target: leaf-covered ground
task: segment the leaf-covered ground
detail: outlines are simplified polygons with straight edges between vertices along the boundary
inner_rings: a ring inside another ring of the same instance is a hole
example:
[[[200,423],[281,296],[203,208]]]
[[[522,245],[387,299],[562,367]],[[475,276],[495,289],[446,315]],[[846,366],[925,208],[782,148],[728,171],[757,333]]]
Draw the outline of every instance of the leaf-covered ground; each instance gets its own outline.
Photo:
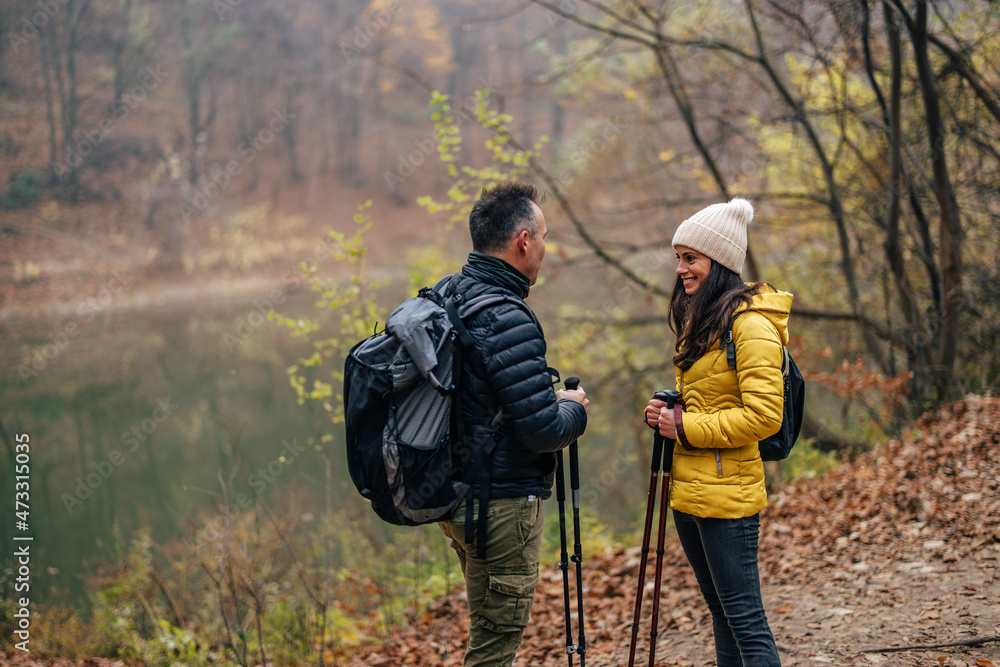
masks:
[[[762,521],[761,560],[765,602],[784,665],[846,665],[1000,667],[1000,399],[971,397],[939,414],[916,422],[906,436],[842,465],[823,476],[774,490]],[[638,548],[585,556],[587,665],[626,665],[639,561]],[[675,537],[669,537],[664,571],[656,665],[685,667],[714,664],[710,618]],[[437,602],[412,625],[399,629],[389,642],[357,653],[348,664],[381,667],[401,665],[460,666],[467,632],[464,594],[460,591]],[[532,618],[516,665],[566,665],[561,573],[552,567],[541,575]],[[647,584],[635,664],[648,665],[652,583]],[[986,637],[994,639],[975,645],[887,652],[875,649],[960,642]],[[654,574],[651,559],[646,582]]]

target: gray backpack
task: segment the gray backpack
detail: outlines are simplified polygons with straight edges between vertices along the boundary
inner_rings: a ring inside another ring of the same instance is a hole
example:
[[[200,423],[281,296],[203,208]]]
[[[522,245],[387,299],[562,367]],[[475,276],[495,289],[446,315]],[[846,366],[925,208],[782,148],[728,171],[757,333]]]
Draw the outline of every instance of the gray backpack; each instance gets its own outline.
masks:
[[[490,429],[475,437],[466,437],[461,417],[462,354],[473,344],[463,321],[491,306],[518,300],[508,295],[488,294],[466,301],[461,293],[453,293],[458,274],[441,280],[432,288],[425,288],[394,310],[387,320],[385,330],[357,343],[346,358],[343,391],[349,472],[358,491],[369,501],[379,518],[397,525],[419,525],[447,519],[468,493],[470,487],[487,467],[503,418],[502,412],[494,419]]]

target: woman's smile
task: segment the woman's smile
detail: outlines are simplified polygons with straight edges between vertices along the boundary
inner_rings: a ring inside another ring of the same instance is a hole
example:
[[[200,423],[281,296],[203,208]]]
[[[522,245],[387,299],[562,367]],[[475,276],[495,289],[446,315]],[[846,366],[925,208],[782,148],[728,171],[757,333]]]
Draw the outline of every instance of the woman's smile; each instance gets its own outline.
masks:
[[[678,260],[677,274],[681,279],[686,294],[693,295],[700,287],[704,279],[708,276],[712,263],[710,258],[686,246],[679,245],[675,247]]]

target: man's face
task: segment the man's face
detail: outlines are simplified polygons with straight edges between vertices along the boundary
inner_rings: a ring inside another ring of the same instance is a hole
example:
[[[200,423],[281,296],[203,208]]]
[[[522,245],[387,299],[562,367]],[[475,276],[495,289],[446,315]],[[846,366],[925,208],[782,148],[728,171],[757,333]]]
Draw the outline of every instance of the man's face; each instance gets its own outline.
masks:
[[[537,224],[537,228],[533,238],[529,235],[527,242],[528,243],[527,252],[527,256],[525,262],[525,275],[529,278],[531,286],[535,284],[537,280],[542,262],[545,255],[545,239],[547,232],[544,215],[539,207],[533,201],[531,205],[535,213]]]

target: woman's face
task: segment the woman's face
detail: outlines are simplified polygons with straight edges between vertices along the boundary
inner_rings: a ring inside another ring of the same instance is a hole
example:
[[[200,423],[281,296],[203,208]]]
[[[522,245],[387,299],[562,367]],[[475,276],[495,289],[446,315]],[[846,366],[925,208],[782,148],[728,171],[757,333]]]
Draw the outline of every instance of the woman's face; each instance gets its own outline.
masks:
[[[676,272],[683,282],[683,286],[687,295],[693,295],[701,286],[706,279],[711,268],[712,260],[706,256],[686,246],[677,245],[675,249],[678,259],[678,265]]]

